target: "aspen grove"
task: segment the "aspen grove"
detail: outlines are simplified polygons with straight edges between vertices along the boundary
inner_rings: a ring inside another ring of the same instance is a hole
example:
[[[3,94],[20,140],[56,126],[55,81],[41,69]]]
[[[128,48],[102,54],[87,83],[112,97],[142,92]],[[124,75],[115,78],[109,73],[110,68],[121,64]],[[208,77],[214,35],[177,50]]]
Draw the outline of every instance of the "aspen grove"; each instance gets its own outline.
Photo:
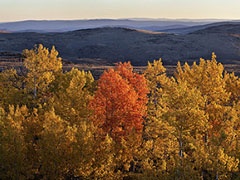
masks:
[[[95,81],[91,73],[73,68],[69,71],[62,71],[62,61],[54,47],[50,50],[42,45],[38,45],[33,49],[23,51],[24,61],[24,66],[21,70],[9,69],[0,72],[0,180],[28,180],[103,179],[107,180],[124,179],[155,180],[159,179],[168,180],[174,179],[179,180],[240,179],[240,78],[233,73],[225,72],[222,64],[217,62],[214,52],[210,60],[201,60],[190,65],[186,62],[183,66],[178,62],[174,76],[168,76],[161,60],[155,60],[147,66],[146,71],[139,73],[135,72],[130,62],[119,63],[106,71]]]

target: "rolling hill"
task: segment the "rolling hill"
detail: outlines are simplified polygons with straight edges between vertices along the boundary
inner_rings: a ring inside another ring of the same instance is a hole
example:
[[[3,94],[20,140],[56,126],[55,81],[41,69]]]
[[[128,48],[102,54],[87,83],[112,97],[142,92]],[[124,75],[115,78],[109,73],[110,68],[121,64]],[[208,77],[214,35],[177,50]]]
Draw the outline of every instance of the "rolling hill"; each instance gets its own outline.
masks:
[[[65,59],[78,63],[96,64],[107,65],[111,65],[116,62],[123,61],[131,61],[133,65],[146,65],[148,61],[161,58],[163,59],[164,64],[175,64],[179,61],[186,61],[191,62],[199,59],[199,57],[208,58],[210,57],[212,52],[216,53],[219,61],[226,63],[238,63],[240,60],[240,23],[228,23],[228,24],[210,27],[187,34],[181,35],[166,33],[158,33],[154,32],[123,28],[113,28],[111,27],[88,29],[59,33],[34,33],[30,32],[18,33],[0,33],[0,52],[11,52],[18,53],[27,48],[30,49],[36,44],[42,44],[48,47],[55,45],[61,56]]]

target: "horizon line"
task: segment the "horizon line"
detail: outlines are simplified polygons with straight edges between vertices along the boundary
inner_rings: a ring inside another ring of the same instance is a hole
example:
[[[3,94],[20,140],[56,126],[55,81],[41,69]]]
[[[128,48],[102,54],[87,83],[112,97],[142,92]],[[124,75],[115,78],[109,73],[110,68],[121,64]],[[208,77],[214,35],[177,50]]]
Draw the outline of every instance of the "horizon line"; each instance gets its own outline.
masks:
[[[160,21],[174,20],[179,21],[214,21],[229,21],[240,20],[240,18],[205,18],[143,18],[145,17],[139,18],[134,17],[130,17],[128,18],[91,18],[67,19],[28,19],[4,21],[0,21],[0,23],[10,23],[19,22],[36,21],[82,21],[99,20],[128,20],[143,21],[147,20]]]

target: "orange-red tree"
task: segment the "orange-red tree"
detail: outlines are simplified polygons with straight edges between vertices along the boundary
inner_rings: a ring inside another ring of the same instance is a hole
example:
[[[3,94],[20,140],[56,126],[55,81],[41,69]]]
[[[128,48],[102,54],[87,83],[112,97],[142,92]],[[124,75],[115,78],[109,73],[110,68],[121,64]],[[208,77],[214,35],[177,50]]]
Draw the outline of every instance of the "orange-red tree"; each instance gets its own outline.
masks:
[[[93,99],[90,104],[91,108],[94,110],[94,123],[98,126],[100,130],[103,135],[109,134],[112,138],[117,139],[121,137],[127,136],[131,131],[135,131],[138,134],[142,132],[144,119],[143,118],[145,114],[146,110],[147,96],[148,90],[146,80],[143,75],[138,74],[133,72],[133,68],[129,62],[127,63],[120,63],[116,65],[115,69],[110,69],[107,71],[105,71],[98,81],[98,89]]]

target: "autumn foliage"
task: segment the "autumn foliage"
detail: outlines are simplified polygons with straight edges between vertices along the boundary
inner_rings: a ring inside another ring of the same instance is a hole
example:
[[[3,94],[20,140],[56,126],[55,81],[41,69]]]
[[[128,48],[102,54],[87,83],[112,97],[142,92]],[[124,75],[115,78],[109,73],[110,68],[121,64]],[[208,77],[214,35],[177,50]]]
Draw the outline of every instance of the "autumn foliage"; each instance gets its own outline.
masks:
[[[107,134],[114,139],[119,137],[128,135],[131,131],[135,131],[137,134],[141,134],[143,128],[143,124],[144,120],[143,118],[146,114],[146,108],[148,87],[147,86],[146,80],[143,75],[140,75],[133,72],[133,69],[130,63],[117,64],[116,68],[105,71],[98,81],[98,88],[94,97],[90,103],[90,106],[94,111],[93,121],[96,126],[99,127],[104,136]],[[141,86],[137,85],[141,84]]]
[[[217,62],[214,52],[210,60],[201,59],[190,66],[187,62],[183,65],[178,63],[174,76],[168,76],[161,60],[150,61],[144,72],[135,72],[130,63],[119,63],[104,72],[96,81],[91,73],[74,69],[63,72],[61,60],[55,48],[49,49],[40,45],[30,50],[24,50],[25,61],[23,69],[7,69],[0,73],[0,179],[36,180],[45,179],[134,179],[177,179],[181,180],[196,179],[202,180],[221,179],[240,179],[240,78],[233,73],[225,72],[222,64]]]

